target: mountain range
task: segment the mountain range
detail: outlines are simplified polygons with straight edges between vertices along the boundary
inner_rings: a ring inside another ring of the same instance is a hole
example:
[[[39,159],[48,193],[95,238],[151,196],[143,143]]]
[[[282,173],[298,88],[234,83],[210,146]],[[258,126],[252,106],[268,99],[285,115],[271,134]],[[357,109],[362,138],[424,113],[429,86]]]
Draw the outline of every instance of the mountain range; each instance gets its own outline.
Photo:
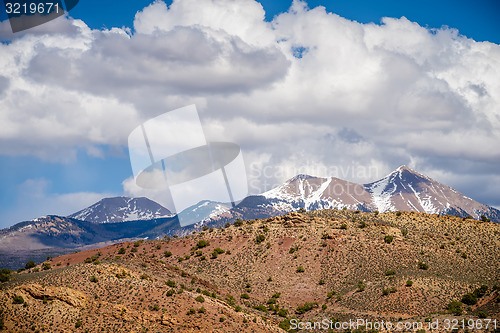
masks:
[[[114,243],[128,239],[147,238],[158,238],[175,235],[182,236],[188,235],[202,226],[215,227],[231,223],[238,219],[263,219],[284,214],[302,209],[309,211],[324,209],[344,209],[374,212],[414,211],[423,213],[487,219],[500,223],[500,211],[494,208],[478,202],[450,187],[440,183],[405,166],[401,166],[384,178],[368,184],[357,184],[333,177],[324,178],[305,175],[297,175],[279,186],[260,195],[248,196],[235,207],[222,203],[203,201],[186,209],[177,216],[172,214],[168,209],[147,198],[129,198],[125,197],[105,198],[89,207],[66,217],[56,216],[48,216],[20,223],[0,231],[0,267],[5,266],[15,267],[37,253],[37,258],[63,250],[68,252],[72,249]],[[187,220],[192,224],[182,227],[179,222],[179,218],[183,219],[183,226]]]

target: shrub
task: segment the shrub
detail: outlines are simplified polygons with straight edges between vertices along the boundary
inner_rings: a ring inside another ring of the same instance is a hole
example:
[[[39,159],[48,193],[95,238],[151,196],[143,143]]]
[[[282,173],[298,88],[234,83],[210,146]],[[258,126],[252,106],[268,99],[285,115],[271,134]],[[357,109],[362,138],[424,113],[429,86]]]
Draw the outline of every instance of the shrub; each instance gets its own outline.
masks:
[[[250,298],[248,294],[246,293],[242,293],[240,297],[243,299],[249,299]]]
[[[488,289],[488,286],[486,285],[482,285],[481,287],[474,290],[473,294],[478,298],[480,298],[484,296]]]
[[[216,254],[221,254],[225,253],[225,251],[218,247],[214,249],[214,252],[218,253]]]
[[[384,242],[388,244],[392,243],[393,239],[393,236],[390,235],[386,235],[384,238]]]
[[[387,276],[395,275],[397,273],[393,270],[387,270],[385,273],[386,277]]]
[[[429,267],[428,264],[421,262],[418,263],[418,268],[424,270],[428,270]]]
[[[408,232],[408,230],[404,229],[402,230],[401,231],[402,234],[405,238],[407,236]]]
[[[209,242],[205,240],[199,240],[196,246],[199,249],[203,248],[207,246],[209,246]]]
[[[204,307],[202,307],[198,309],[198,313],[205,313],[205,311],[206,311]]]
[[[165,257],[169,257],[172,256],[172,252],[168,251],[165,251],[164,254]]]
[[[409,287],[411,287],[413,285],[413,281],[409,280],[406,281],[406,286]]]
[[[399,212],[396,212],[396,216],[398,216],[398,217],[402,215],[401,211],[397,211]]]
[[[44,270],[48,270],[52,268],[51,267],[50,263],[43,263],[42,265],[42,269]]]
[[[24,300],[22,296],[16,295],[15,297],[14,295],[13,302],[15,304],[23,304],[24,302]]]
[[[98,281],[98,280],[93,274],[90,278],[90,281],[94,283],[97,283]]]
[[[384,289],[382,294],[385,296],[389,295],[390,291],[388,289]]]
[[[192,308],[187,311],[187,315],[195,314],[196,312],[196,310]]]
[[[118,252],[118,254],[125,254],[126,252],[125,248],[123,247],[121,247]]]
[[[175,290],[173,289],[171,289],[167,291],[166,295],[170,297],[171,296],[175,294]]]
[[[238,218],[238,219],[235,220],[234,225],[238,227],[242,226],[243,224],[243,220],[242,220]]]
[[[25,266],[25,269],[29,269],[35,267],[36,267],[36,265],[34,261],[32,260],[31,260],[27,262]]]
[[[166,283],[166,285],[172,288],[175,288],[176,284],[174,281],[168,280],[164,283]]]
[[[297,308],[296,311],[297,314],[303,314],[308,311],[312,310],[313,308],[318,307],[318,303],[316,302],[311,302],[313,303],[307,302]]]
[[[359,281],[357,287],[358,287],[357,292],[361,292],[365,290],[366,289],[366,285],[364,285],[362,281]]]
[[[202,303],[203,302],[206,300],[203,298],[204,297],[200,295],[196,297],[195,300]]]
[[[341,225],[340,229],[345,230],[347,229],[347,223],[346,225],[345,223]]]
[[[301,273],[305,272],[305,270],[302,266],[298,266],[296,270],[297,273]]]
[[[462,303],[469,305],[474,305],[476,304],[478,300],[476,296],[474,294],[470,293],[466,294],[461,298]]]
[[[457,301],[453,301],[448,304],[447,308],[450,313],[457,315],[461,315],[463,310],[462,309],[462,305],[461,303]]]
[[[78,328],[82,326],[82,324],[81,320],[78,320],[75,324],[75,328]]]
[[[266,312],[268,312],[267,308],[263,305],[254,305],[253,308],[262,312],[268,313]]]
[[[332,298],[335,294],[336,292],[335,291],[331,291],[327,293],[327,298]]]
[[[486,312],[482,311],[478,311],[477,314],[479,318],[484,319],[488,317],[488,314]]]
[[[325,283],[323,279],[322,279],[321,280],[320,279],[318,283],[320,284],[318,285],[324,285]]]
[[[9,280],[10,280],[11,276],[11,271],[9,269],[5,268],[0,271],[0,282],[5,282]]]
[[[262,243],[265,239],[265,236],[262,234],[261,234],[257,236],[255,240],[255,243],[260,244],[258,243]]]
[[[271,275],[267,280],[268,282],[272,282],[273,281]]]
[[[359,228],[365,228],[367,226],[365,222],[364,221],[360,221]]]

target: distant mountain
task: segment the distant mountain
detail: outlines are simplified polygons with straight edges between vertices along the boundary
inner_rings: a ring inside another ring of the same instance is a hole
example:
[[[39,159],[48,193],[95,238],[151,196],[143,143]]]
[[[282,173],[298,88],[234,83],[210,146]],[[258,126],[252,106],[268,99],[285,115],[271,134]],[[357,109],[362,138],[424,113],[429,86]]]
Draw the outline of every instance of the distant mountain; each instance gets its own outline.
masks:
[[[450,187],[440,183],[405,166],[401,166],[382,179],[368,184],[357,184],[333,177],[324,178],[305,175],[297,175],[276,188],[266,192],[261,195],[248,197],[226,215],[232,215],[232,219],[226,217],[214,219],[228,221],[237,218],[247,219],[252,218],[262,218],[266,215],[273,216],[295,211],[301,208],[308,210],[331,209],[340,209],[345,208],[366,211],[388,212],[393,211],[414,211],[432,214],[442,214],[457,215],[462,217],[471,216],[477,220],[483,215],[495,222],[500,222],[500,211],[494,208],[478,202]]]
[[[203,200],[196,204],[185,209],[180,213],[178,215],[178,219],[181,225],[185,226],[193,224],[214,218],[229,211],[232,205],[207,200]]]
[[[68,216],[70,218],[97,223],[109,223],[130,221],[143,220],[149,220],[159,218],[171,217],[174,215],[168,209],[153,201],[144,197],[135,198],[123,197],[113,197],[111,198],[105,198],[94,204],[82,210]]]
[[[457,215],[463,217],[469,215],[478,220],[483,215],[497,222],[500,222],[500,211],[494,208],[478,202],[468,197],[454,189],[438,182],[405,166],[401,166],[396,170],[385,177],[375,182],[364,185],[367,192],[371,193],[372,197],[372,208],[381,212],[392,211],[413,211],[424,212],[430,214],[440,214]]]
[[[0,231],[0,267],[6,263],[11,267],[23,262],[25,257],[13,258],[23,251],[37,251],[39,256],[54,250],[77,248],[101,243],[122,241],[126,239],[143,238],[160,238],[164,236],[185,236],[199,229],[203,225],[218,227],[239,218],[244,220],[268,218],[301,209],[314,210],[335,208],[340,209],[345,207],[352,210],[388,212],[393,211],[415,211],[424,213],[457,215],[463,217],[470,216],[479,220],[482,215],[500,224],[500,211],[472,199],[452,188],[440,183],[405,166],[402,166],[378,181],[363,185],[350,182],[333,177],[325,178],[302,175],[295,176],[276,188],[260,195],[246,197],[235,208],[219,202],[203,201],[186,209],[177,216],[172,214],[169,210],[146,198],[106,198],[87,208],[68,217],[48,216],[20,223]]]

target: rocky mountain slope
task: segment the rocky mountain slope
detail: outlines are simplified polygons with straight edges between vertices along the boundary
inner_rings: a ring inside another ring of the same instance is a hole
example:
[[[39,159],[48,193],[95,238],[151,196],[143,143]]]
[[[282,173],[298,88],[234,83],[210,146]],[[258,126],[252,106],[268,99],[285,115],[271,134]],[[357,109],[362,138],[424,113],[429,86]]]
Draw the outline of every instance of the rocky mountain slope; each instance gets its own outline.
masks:
[[[4,283],[0,292],[0,322],[10,331],[56,331],[171,332],[281,332],[289,327],[292,316],[303,321],[317,321],[326,318],[343,322],[356,319],[410,322],[451,318],[477,320],[479,316],[500,320],[500,261],[500,224],[455,217],[412,212],[378,214],[345,210],[319,210],[303,214],[295,213],[259,220],[238,221],[233,225],[201,231],[183,238],[169,238],[123,243],[61,256],[19,273],[12,272],[10,281]]]
[[[153,201],[144,197],[135,198],[123,197],[113,197],[111,198],[105,198],[94,204],[82,210],[68,216],[70,218],[97,223],[109,223],[130,221],[143,220],[148,220],[160,218],[171,217],[174,215],[168,209]]]
[[[282,185],[261,195],[266,199],[260,207],[270,207],[281,212],[288,212],[303,208],[307,210],[313,210],[329,208],[341,208],[345,207],[356,210],[385,212],[394,211],[410,211],[423,212],[431,214],[442,214],[457,215],[461,217],[471,216],[478,220],[482,215],[496,222],[500,222],[500,211],[494,208],[480,203],[466,196],[454,189],[438,182],[405,166],[402,166],[378,181],[363,185],[345,181],[334,177],[324,178],[300,175],[289,180]]]

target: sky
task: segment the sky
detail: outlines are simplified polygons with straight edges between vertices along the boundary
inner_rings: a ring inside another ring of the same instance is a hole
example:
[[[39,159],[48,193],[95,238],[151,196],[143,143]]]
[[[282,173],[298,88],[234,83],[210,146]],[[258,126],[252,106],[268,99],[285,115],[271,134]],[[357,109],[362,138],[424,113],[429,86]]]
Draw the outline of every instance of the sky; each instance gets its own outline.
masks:
[[[300,173],[322,176],[335,176],[360,183],[375,181],[403,164],[454,188],[483,203],[500,208],[500,34],[500,22],[495,15],[500,9],[499,1],[318,1],[184,0],[171,2],[82,0],[68,15],[31,29],[13,34],[5,17],[0,16],[0,180],[0,228],[48,214],[68,215],[110,195],[147,196],[169,207],[169,199],[160,191],[146,191],[135,184],[128,154],[127,139],[132,130],[145,121],[174,109],[196,104],[207,140],[238,143],[243,153],[250,193],[261,193]]]

